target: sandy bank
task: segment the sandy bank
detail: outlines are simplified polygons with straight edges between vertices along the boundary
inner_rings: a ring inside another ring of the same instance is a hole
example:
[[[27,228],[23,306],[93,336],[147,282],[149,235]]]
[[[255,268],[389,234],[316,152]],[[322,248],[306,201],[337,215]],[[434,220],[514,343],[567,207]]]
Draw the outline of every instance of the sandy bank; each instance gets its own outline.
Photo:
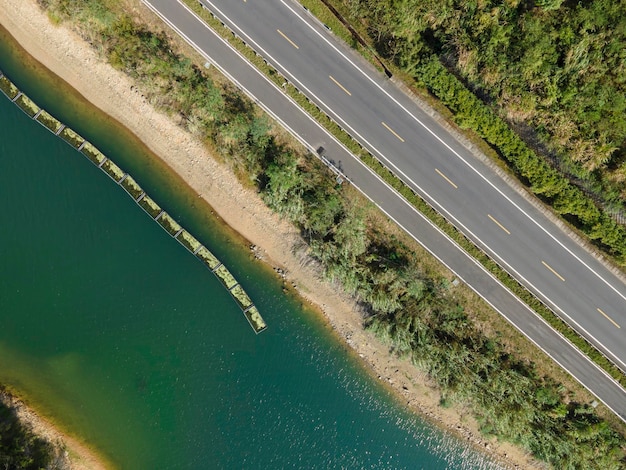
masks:
[[[9,407],[15,410],[19,420],[32,430],[35,434],[45,439],[56,447],[61,448],[65,459],[71,463],[69,467],[73,470],[104,470],[109,468],[104,461],[85,445],[74,438],[62,432],[50,422],[40,416],[20,399],[5,391],[0,391],[0,400]]]
[[[368,365],[374,375],[396,390],[401,400],[417,411],[513,466],[529,467],[533,464],[522,452],[512,446],[483,440],[467,411],[439,408],[439,393],[410,365],[389,355],[387,349],[361,327],[361,318],[351,301],[320,280],[319,275],[311,264],[302,262],[303,255],[292,249],[300,241],[297,231],[266,208],[254,192],[244,189],[229,170],[215,161],[203,146],[164,115],[154,110],[132,86],[133,82],[121,73],[111,68],[95,55],[86,42],[65,28],[52,25],[33,0],[0,0],[0,22],[32,56],[71,85],[87,99],[128,128],[212,206],[225,222],[258,247],[260,255],[269,263],[284,270],[287,280],[297,285],[300,293],[323,312],[331,326]],[[73,453],[87,457],[79,468],[103,468],[85,447],[66,436],[62,438]],[[56,432],[44,422],[42,432]]]

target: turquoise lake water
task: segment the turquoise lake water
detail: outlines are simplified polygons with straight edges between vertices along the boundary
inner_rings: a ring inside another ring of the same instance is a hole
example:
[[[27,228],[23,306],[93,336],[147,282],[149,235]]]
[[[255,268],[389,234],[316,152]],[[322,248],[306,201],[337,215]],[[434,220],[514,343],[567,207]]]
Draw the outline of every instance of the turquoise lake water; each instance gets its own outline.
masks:
[[[88,160],[25,115],[0,94],[0,202],[3,214],[0,235],[0,381],[23,393],[37,408],[75,435],[81,436],[121,469],[284,468],[374,468],[479,469],[496,467],[480,454],[407,412],[366,372],[316,315],[304,309],[297,300],[286,295],[269,268],[254,260],[247,249],[197,202],[197,198],[159,165],[142,146],[107,119],[39,75],[0,37],[0,68],[34,100],[89,139],[142,184],[142,188],[223,260],[250,294],[269,326],[265,332],[255,335],[235,302],[212,274],[153,221],[127,195]]]

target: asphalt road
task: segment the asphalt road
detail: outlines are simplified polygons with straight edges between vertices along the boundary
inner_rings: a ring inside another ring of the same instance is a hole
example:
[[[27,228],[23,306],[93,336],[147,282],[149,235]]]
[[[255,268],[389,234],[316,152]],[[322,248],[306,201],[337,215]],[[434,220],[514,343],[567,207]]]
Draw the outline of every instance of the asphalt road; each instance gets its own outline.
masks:
[[[468,151],[409,99],[347,48],[336,43],[330,35],[297,4],[278,0],[204,1],[209,8],[359,140],[478,244],[489,252],[540,297],[571,322],[616,361],[626,368],[626,342],[622,333],[626,325],[626,286],[489,169],[476,160]],[[362,192],[497,310],[615,412],[626,422],[626,391],[548,326],[503,286],[355,158],[327,132],[309,117],[278,88],[250,65],[177,0],[144,0],[154,11],[268,112],[312,150],[324,145],[328,156]]]

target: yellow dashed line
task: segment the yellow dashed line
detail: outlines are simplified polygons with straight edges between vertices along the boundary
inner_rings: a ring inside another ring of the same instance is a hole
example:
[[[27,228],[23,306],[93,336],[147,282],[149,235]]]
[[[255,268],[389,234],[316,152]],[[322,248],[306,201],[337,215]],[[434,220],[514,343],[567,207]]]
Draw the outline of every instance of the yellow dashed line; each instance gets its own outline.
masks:
[[[597,308],[597,311],[601,314],[608,320],[616,327],[619,329],[621,328],[619,324],[618,324],[603,311],[599,308]]]
[[[297,45],[281,31],[277,29],[277,32],[293,46],[294,48],[299,49],[299,46]]]
[[[488,217],[499,227],[505,232],[509,235],[512,233],[507,229],[492,216],[489,214],[488,213]]]
[[[544,261],[542,259],[542,264],[548,269],[556,276],[562,281],[565,282],[565,279],[557,272]]]
[[[453,182],[438,169],[436,167],[435,171],[445,180],[452,186],[456,189],[458,189],[458,186]]]
[[[384,122],[381,122],[382,125],[388,130],[396,137],[402,142],[405,142],[405,140],[392,129]]]
[[[329,78],[340,88],[347,94],[351,97],[351,93],[342,85],[333,77],[329,75]]]

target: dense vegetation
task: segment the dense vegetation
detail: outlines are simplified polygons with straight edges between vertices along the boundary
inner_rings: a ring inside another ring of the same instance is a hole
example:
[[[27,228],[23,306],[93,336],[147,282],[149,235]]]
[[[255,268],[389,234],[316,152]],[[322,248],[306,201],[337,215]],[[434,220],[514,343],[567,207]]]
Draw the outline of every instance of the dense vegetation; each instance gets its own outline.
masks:
[[[626,262],[626,230],[611,219],[611,210],[623,208],[626,193],[626,3],[604,0],[589,2],[554,0],[528,1],[390,0],[332,0],[357,25],[364,25],[378,52],[415,78],[453,111],[456,122],[475,131],[497,150],[518,175],[540,196],[622,264]],[[505,120],[519,132],[511,131]]]
[[[178,118],[183,126],[218,150],[238,173],[255,186],[268,205],[298,226],[312,256],[322,263],[327,278],[339,282],[358,299],[366,312],[368,326],[374,329],[400,354],[407,356],[442,387],[442,404],[457,402],[468,405],[473,409],[485,433],[518,443],[538,457],[560,468],[619,468],[624,465],[626,441],[587,405],[573,402],[560,385],[536,373],[533,365],[510,355],[497,339],[486,337],[471,321],[461,305],[457,303],[444,279],[426,273],[413,253],[396,238],[378,230],[372,209],[336,182],[331,173],[313,157],[275,139],[270,122],[232,87],[218,85],[188,59],[177,54],[164,33],[151,31],[118,8],[110,10],[118,2],[89,0],[40,0],[54,19],[69,22],[103,54],[112,65],[133,77],[144,95],[156,106]]]
[[[253,64],[270,80],[284,89],[286,93],[351,151],[357,157],[388,184],[395,189],[420,212],[441,229],[533,310],[545,319],[554,329],[562,334],[593,361],[621,384],[626,386],[626,375],[595,348],[498,265],[430,206],[366,150],[362,147],[294,86],[289,83],[285,84],[285,79],[250,48],[244,41],[237,37],[215,17],[195,0],[183,0],[191,9]],[[301,0],[302,4],[320,19],[332,25],[332,30],[346,41],[350,42],[361,53],[383,67],[386,73],[392,74],[380,59],[373,56],[367,43],[326,0]]]
[[[0,468],[4,469],[19,470],[62,469],[67,468],[67,463],[63,456],[47,441],[37,436],[26,426],[20,422],[13,408],[0,399]],[[0,388],[0,398],[6,396],[6,392]]]

